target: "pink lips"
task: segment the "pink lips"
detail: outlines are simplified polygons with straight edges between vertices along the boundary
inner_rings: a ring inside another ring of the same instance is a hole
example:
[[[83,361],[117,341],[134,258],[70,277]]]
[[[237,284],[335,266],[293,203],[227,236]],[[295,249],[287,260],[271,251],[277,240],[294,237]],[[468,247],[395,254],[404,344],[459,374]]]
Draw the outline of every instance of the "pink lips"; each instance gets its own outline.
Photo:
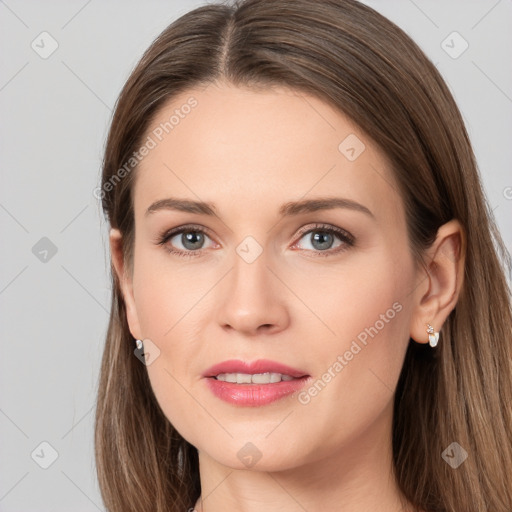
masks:
[[[228,403],[240,406],[259,406],[271,403],[295,392],[302,388],[310,377],[306,372],[269,360],[258,360],[250,363],[239,360],[228,360],[211,367],[203,373],[207,385],[214,395]],[[293,376],[294,380],[265,384],[239,384],[216,380],[216,376],[222,373],[239,373],[254,374],[267,372]]]
[[[252,362],[246,362],[239,360],[226,360],[211,367],[203,373],[203,377],[215,377],[222,373],[240,373],[253,374],[271,372],[287,375],[298,378],[308,375],[307,373],[301,370],[293,368],[283,364],[274,361],[263,359]]]

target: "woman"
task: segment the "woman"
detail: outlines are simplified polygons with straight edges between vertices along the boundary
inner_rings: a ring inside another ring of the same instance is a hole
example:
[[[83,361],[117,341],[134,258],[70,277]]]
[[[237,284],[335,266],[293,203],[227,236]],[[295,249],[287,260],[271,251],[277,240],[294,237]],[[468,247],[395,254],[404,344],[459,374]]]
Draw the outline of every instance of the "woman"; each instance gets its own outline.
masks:
[[[106,146],[100,195],[110,229],[113,289],[112,308],[99,384],[96,423],[96,459],[102,496],[109,511],[261,510],[506,512],[512,510],[512,389],[510,292],[504,275],[505,250],[484,196],[471,146],[459,110],[436,68],[402,30],[367,6],[352,0],[250,0],[196,8],[170,25],[147,50],[120,93]]]

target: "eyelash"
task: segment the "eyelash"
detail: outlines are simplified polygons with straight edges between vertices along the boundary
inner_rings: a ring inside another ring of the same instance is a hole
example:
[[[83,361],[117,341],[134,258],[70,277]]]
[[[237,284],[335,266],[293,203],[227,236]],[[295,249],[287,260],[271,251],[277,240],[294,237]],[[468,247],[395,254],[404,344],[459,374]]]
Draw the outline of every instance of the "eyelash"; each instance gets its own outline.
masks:
[[[331,225],[323,224],[315,224],[314,226],[300,229],[297,235],[299,240],[306,234],[317,231],[330,234],[337,235],[344,245],[334,250],[320,251],[308,250],[306,251],[315,253],[315,257],[325,257],[341,253],[354,245],[355,239],[349,232]],[[171,254],[186,258],[198,256],[202,254],[202,249],[191,251],[183,251],[170,248],[167,243],[170,239],[179,234],[186,232],[200,233],[209,236],[209,231],[203,227],[198,225],[185,225],[165,231],[159,235],[156,244],[163,246],[165,250]]]

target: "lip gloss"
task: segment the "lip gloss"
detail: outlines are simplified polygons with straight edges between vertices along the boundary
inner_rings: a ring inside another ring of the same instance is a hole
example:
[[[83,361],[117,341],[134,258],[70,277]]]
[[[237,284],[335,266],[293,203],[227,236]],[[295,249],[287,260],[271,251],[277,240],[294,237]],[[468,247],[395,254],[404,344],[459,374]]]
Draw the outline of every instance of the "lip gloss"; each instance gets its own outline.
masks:
[[[265,405],[273,402],[290,395],[296,392],[305,386],[306,382],[310,377],[306,376],[288,381],[283,381],[275,383],[263,384],[240,384],[227,382],[215,379],[214,377],[209,377],[205,379],[208,387],[215,396],[229,403],[234,405],[255,407]]]

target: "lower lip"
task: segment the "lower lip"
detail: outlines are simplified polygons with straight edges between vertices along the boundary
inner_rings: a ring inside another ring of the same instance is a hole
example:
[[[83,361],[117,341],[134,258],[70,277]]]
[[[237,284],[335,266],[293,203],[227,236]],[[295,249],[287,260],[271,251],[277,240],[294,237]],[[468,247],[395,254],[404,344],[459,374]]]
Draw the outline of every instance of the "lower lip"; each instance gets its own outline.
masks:
[[[301,378],[288,381],[282,381],[277,383],[261,384],[236,384],[218,380],[213,377],[206,378],[206,382],[210,390],[219,398],[231,404],[242,406],[260,406],[268,404],[290,395],[301,389],[309,378],[309,375]]]

